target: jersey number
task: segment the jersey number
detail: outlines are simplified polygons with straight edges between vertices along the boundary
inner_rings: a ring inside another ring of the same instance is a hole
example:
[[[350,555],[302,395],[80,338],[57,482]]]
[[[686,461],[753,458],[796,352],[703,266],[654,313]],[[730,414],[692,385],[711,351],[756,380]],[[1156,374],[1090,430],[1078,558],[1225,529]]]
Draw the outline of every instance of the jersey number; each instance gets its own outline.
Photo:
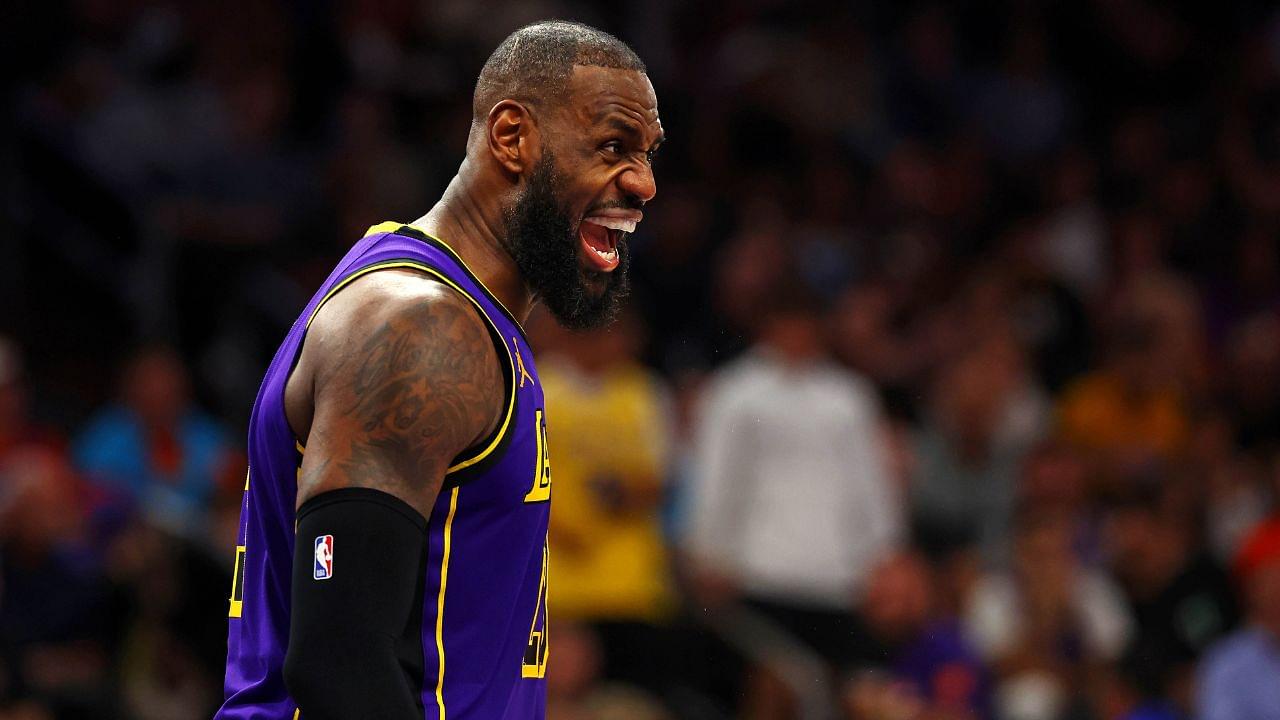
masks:
[[[245,553],[246,549],[245,545],[237,545],[233,569],[233,582],[229,604],[228,618],[240,618],[242,615],[244,587]],[[247,467],[244,491],[247,495],[249,488],[251,469]],[[242,513],[246,511],[247,503],[242,506]]]
[[[540,586],[532,625],[522,664],[521,678],[545,678],[548,649],[547,590],[549,547],[544,540]]]
[[[237,545],[233,575],[233,584],[228,618],[240,618],[242,614],[243,602],[245,557],[245,546]]]

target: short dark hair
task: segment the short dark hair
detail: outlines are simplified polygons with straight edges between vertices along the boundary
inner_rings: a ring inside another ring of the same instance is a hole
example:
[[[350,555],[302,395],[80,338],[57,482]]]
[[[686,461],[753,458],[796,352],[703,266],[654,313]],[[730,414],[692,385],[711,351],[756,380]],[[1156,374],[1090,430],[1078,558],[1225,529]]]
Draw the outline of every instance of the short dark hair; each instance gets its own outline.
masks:
[[[542,100],[563,98],[574,65],[594,66],[647,72],[645,65],[628,45],[612,35],[581,23],[558,20],[548,20],[527,25],[513,32],[498,46],[485,63],[477,80],[473,98],[473,122],[483,122],[492,107],[503,99],[513,99],[523,102],[536,103]]]

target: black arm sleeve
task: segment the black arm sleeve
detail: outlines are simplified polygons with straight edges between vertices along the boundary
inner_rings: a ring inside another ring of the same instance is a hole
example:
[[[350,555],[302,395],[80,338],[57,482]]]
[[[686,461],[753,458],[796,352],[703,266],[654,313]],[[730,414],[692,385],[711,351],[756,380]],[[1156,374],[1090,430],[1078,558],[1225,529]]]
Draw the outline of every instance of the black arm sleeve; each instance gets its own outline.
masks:
[[[284,667],[285,683],[305,720],[421,719],[422,650],[421,637],[422,598],[427,556],[427,524],[419,512],[390,494],[367,488],[346,488],[319,494],[299,508],[292,576],[290,640]]]

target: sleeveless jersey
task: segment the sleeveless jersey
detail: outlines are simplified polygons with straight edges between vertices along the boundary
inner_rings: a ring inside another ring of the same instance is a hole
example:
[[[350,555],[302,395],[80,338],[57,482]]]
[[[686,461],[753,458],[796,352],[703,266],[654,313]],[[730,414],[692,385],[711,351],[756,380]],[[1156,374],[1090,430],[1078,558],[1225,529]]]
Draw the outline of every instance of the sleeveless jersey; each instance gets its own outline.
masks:
[[[356,278],[386,268],[411,268],[450,286],[468,298],[488,324],[505,374],[505,413],[491,437],[453,460],[428,520],[428,553],[420,614],[421,658],[403,666],[412,688],[420,688],[423,717],[430,720],[543,719],[545,710],[545,674],[548,651],[546,596],[550,470],[545,431],[543,395],[530,348],[519,324],[446,244],[409,226],[386,222],[375,227],[349,251],[300,315],[272,360],[253,406],[249,432],[249,467],[241,513],[231,597],[224,703],[215,720],[289,720],[300,715],[283,682],[282,671],[288,642],[297,478],[305,446],[295,437],[285,417],[284,394],[287,379],[299,355],[309,323],[324,302]],[[342,547],[333,547],[328,572],[341,573]]]

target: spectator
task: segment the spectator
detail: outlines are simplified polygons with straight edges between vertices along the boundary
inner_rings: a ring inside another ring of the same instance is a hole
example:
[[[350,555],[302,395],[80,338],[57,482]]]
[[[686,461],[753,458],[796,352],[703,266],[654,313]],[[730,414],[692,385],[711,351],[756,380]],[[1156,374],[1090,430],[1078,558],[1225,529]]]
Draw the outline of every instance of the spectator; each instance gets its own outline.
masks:
[[[1062,153],[1049,175],[1045,201],[1050,210],[1034,250],[1052,277],[1069,288],[1075,296],[1091,300],[1097,299],[1107,281],[1105,216],[1095,196],[1097,171],[1096,162],[1083,147],[1071,147]]]
[[[793,635],[834,668],[849,664],[862,652],[855,609],[873,565],[893,549],[902,532],[902,509],[882,455],[880,418],[874,391],[863,379],[831,363],[822,342],[821,324],[812,300],[801,291],[777,294],[763,320],[760,338],[747,355],[722,369],[711,382],[698,425],[698,454],[687,548],[694,564],[692,575],[697,598],[708,606],[739,598]],[[753,717],[784,717],[790,699],[762,681],[752,697]]]
[[[547,720],[669,720],[669,715],[654,699],[642,691],[624,684],[604,681],[601,672],[601,658],[602,650],[600,641],[588,628],[572,623],[561,623],[557,629],[557,662],[548,666],[548,691]]]
[[[228,440],[216,421],[199,410],[190,400],[188,372],[174,351],[158,345],[137,352],[128,364],[123,377],[120,402],[97,413],[74,443],[74,457],[79,468],[95,482],[123,496],[126,501],[141,504],[153,519],[180,532],[200,532],[205,511],[221,474],[229,472]]]
[[[1110,676],[1102,678],[1097,693],[1100,697],[1097,715],[1120,720],[1180,720],[1187,715],[1165,695],[1164,678],[1160,676],[1160,669],[1151,667],[1139,653],[1129,652],[1114,667]]]
[[[1233,559],[1244,536],[1270,513],[1270,494],[1268,490],[1269,457],[1262,447],[1249,450],[1234,442],[1240,426],[1227,418],[1220,406],[1209,411],[1197,422],[1193,457],[1188,468],[1192,477],[1204,477],[1204,483],[1196,491],[1203,503],[1203,531],[1207,550],[1219,565],[1227,565]],[[1265,384],[1258,389],[1265,390]]]
[[[1016,503],[1062,516],[1070,527],[1072,547],[1079,559],[1087,565],[1095,565],[1100,559],[1098,522],[1087,482],[1087,468],[1081,457],[1061,442],[1048,439],[1029,452],[1022,466],[1018,483]]]
[[[1016,493],[1016,477],[1023,458],[1048,423],[1048,401],[1030,380],[1021,353],[1008,341],[992,341],[975,348],[941,370],[935,382],[928,416],[915,444],[915,472],[911,482],[911,505],[917,532],[925,543],[944,551],[976,546],[985,560],[998,562],[1008,557],[1009,522]]]
[[[1137,627],[1130,650],[1161,682],[1164,695],[1189,710],[1193,663],[1217,639],[1236,625],[1238,612],[1230,580],[1196,539],[1193,522],[1184,509],[1174,506],[1170,479],[1159,477],[1149,485],[1138,483],[1128,492],[1112,498],[1104,519],[1104,551],[1110,560],[1112,572],[1124,590]]]
[[[635,360],[643,339],[637,317],[629,312],[612,328],[576,333],[545,327],[555,340],[544,350],[538,367],[547,401],[549,452],[555,463],[555,507],[550,526],[552,590],[550,602],[559,616],[586,625],[600,637],[605,676],[658,690],[668,663],[664,657],[667,643],[662,630],[673,606],[660,514],[671,432],[670,399],[664,383]]]
[[[172,534],[142,518],[134,518],[111,541],[106,571],[114,587],[113,615],[118,625],[119,638],[112,667],[126,714],[139,720],[171,720],[211,716],[221,702],[218,674],[225,664],[226,638],[224,624],[208,621],[225,615],[231,573],[192,540]]]
[[[16,347],[0,335],[0,701],[29,694],[27,705],[36,718],[45,709],[63,712],[110,713],[111,698],[108,669],[111,622],[107,615],[107,588],[100,569],[101,555],[95,551],[88,530],[89,497],[66,456],[64,443],[29,419],[28,396]],[[98,711],[90,709],[95,703],[104,706]]]
[[[895,305],[890,288],[883,282],[871,282],[851,285],[845,289],[835,303],[831,339],[833,352],[841,361],[882,388],[897,388],[904,383],[903,370],[907,360],[907,350],[902,339],[895,334],[893,325]]]
[[[931,569],[920,556],[910,553],[903,553],[878,564],[869,581],[864,613],[871,634],[886,656],[884,672],[864,672],[850,683],[845,700],[853,719],[893,716],[895,708],[915,707],[925,717],[950,720],[989,717],[989,680],[985,666],[963,635],[958,620],[939,613],[934,600],[937,588]]]
[[[1280,717],[1280,517],[1273,517],[1259,525],[1245,541],[1236,559],[1235,572],[1244,590],[1248,624],[1211,647],[1199,671],[1197,694],[1197,715],[1202,720],[1274,720]]]
[[[1109,477],[1153,461],[1172,460],[1185,450],[1190,432],[1188,404],[1194,384],[1198,329],[1194,306],[1183,283],[1164,277],[1147,277],[1136,282],[1119,300],[1119,308],[1110,328],[1107,364],[1068,387],[1061,400],[1059,409],[1062,433],[1079,449],[1094,454]]]
[[[109,655],[115,619],[110,615],[109,588],[100,569],[101,556],[93,545],[86,526],[87,515],[79,480],[62,457],[43,449],[33,448],[10,455],[0,466],[0,700],[29,695],[34,703],[55,710],[62,716],[104,719],[114,717]]]
[[[996,716],[1006,718],[1053,720],[1068,710],[1073,700],[1107,664],[1119,658],[1131,634],[1131,620],[1119,590],[1101,573],[1082,565],[1073,553],[1071,527],[1068,518],[1057,512],[1028,507],[1021,509],[1015,523],[1013,562],[1009,572],[987,574],[978,581],[969,599],[964,621],[966,633],[996,674],[995,696]]]

